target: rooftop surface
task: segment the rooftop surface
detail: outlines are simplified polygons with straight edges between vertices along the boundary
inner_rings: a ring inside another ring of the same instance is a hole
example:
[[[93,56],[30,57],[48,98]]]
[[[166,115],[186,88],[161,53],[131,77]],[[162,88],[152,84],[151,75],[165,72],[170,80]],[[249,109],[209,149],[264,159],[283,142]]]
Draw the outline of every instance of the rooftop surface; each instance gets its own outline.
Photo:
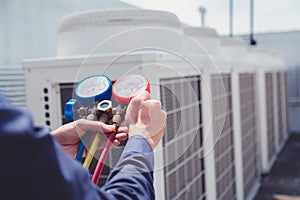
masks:
[[[262,186],[259,191],[255,199],[258,200],[290,200],[300,200],[300,155],[299,157],[300,151],[300,134],[293,133],[289,138],[286,145],[280,153],[277,161],[269,174],[264,176],[262,179]]]

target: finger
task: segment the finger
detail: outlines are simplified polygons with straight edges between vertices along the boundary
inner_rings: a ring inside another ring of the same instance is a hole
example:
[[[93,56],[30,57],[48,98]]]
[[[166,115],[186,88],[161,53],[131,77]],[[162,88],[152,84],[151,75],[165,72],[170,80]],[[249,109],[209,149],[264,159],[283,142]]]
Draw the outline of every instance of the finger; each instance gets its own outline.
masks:
[[[126,133],[127,135],[128,131],[128,127],[126,126],[122,126],[118,128],[118,133]]]
[[[78,132],[80,137],[86,133],[88,131],[98,132],[102,132],[107,133],[105,132],[110,132],[114,131],[115,127],[112,125],[108,125],[102,122],[96,121],[92,121],[84,119],[79,119],[81,120],[76,121],[76,128],[78,129],[77,133]]]
[[[118,146],[120,143],[120,141],[116,139],[114,139],[113,142],[114,145]]]
[[[153,132],[156,133],[161,132],[161,130],[165,128],[166,124],[166,112],[161,110],[160,108],[156,106],[151,109],[150,110],[150,116],[152,127]]]
[[[115,135],[115,139],[118,139],[116,140],[122,141],[127,139],[128,135],[127,133],[119,133]]]
[[[145,107],[149,107],[150,108],[154,106],[159,106],[157,107],[161,109],[161,102],[157,100],[151,99],[153,100],[148,100],[142,103],[141,107],[144,108]]]
[[[82,156],[84,158],[87,156],[88,150],[85,148],[83,153]]]
[[[142,101],[150,100],[151,98],[151,96],[149,92],[145,91],[144,91],[140,93],[135,97],[132,99],[136,98],[140,99]]]
[[[120,126],[121,127],[127,127],[127,125],[125,121],[123,121]]]
[[[162,110],[161,111],[161,106],[158,104],[154,104],[156,105],[151,105],[153,106],[149,109],[149,113],[151,120],[153,123],[164,124],[166,120],[166,112]]]
[[[133,98],[130,102],[126,111],[125,120],[126,123],[128,124],[132,123],[136,123],[138,115],[138,111],[140,108],[140,103],[141,103],[140,99],[137,98]]]
[[[148,106],[142,106],[142,107],[139,112],[138,124],[139,123],[141,123],[146,125],[150,123],[149,108]]]
[[[125,118],[126,118],[127,123],[130,123],[130,119],[133,123],[136,123],[138,117],[138,113],[140,108],[141,103],[147,100],[150,100],[151,98],[150,93],[146,91],[144,91],[139,94],[132,99],[129,104],[128,107],[126,114],[127,114]],[[128,117],[128,112],[129,114],[130,117]]]
[[[154,114],[157,113],[158,115],[161,110],[161,102],[156,100],[148,100],[144,102],[141,105],[140,117],[139,120],[145,124],[149,124],[151,121],[152,120],[150,115],[150,111],[153,110],[155,111]]]

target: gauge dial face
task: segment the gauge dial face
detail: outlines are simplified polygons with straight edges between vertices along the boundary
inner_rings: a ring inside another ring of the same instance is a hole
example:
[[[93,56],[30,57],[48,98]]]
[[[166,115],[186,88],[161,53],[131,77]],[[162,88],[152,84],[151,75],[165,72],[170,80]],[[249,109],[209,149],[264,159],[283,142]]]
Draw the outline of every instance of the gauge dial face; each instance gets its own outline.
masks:
[[[106,77],[100,76],[92,76],[82,81],[77,88],[77,90],[75,91],[78,96],[83,97],[93,97],[104,92],[108,89],[109,89],[109,81]]]
[[[142,76],[138,75],[131,75],[126,77],[125,77],[119,81],[115,87],[113,92],[117,95],[124,98],[130,98],[138,94],[143,91],[145,91],[148,83],[146,79]]]

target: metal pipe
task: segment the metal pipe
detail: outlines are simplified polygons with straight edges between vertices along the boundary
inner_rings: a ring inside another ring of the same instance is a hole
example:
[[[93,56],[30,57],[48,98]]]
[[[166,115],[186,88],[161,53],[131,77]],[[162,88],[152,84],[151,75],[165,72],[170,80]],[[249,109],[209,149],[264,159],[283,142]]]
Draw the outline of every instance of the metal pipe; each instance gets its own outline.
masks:
[[[232,37],[233,35],[233,0],[230,0],[229,3],[229,36]]]
[[[256,45],[256,40],[255,42],[253,34],[254,30],[254,0],[250,0],[250,45]]]
[[[201,18],[201,23],[202,27],[205,27],[205,17],[206,11],[205,7],[201,7],[203,6],[199,7],[198,11],[200,12]]]

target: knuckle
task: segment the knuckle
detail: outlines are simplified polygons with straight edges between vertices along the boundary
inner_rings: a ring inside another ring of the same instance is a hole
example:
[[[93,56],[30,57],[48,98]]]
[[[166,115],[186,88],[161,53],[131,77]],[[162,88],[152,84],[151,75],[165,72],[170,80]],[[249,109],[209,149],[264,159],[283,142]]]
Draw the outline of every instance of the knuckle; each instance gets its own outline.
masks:
[[[98,131],[102,131],[105,127],[106,129],[106,124],[100,121],[97,121],[97,124],[96,124],[98,128],[96,128],[100,130]]]
[[[97,125],[101,127],[105,126],[104,125],[104,123],[100,121],[97,121]]]
[[[137,97],[133,98],[131,101],[131,105],[136,106],[138,106],[140,103],[140,99]]]
[[[144,91],[144,96],[145,94],[146,99],[151,99],[151,95],[148,91]]]
[[[77,122],[79,125],[84,124],[85,120],[86,119],[80,119],[78,120],[77,121]]]

